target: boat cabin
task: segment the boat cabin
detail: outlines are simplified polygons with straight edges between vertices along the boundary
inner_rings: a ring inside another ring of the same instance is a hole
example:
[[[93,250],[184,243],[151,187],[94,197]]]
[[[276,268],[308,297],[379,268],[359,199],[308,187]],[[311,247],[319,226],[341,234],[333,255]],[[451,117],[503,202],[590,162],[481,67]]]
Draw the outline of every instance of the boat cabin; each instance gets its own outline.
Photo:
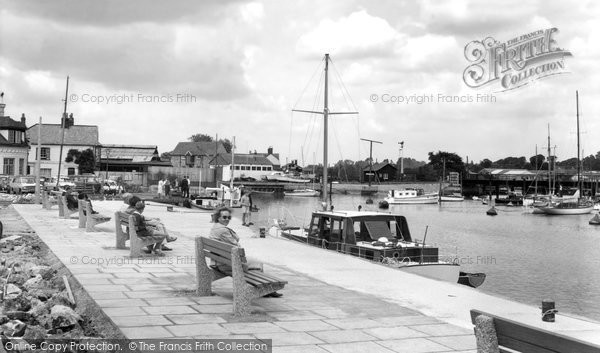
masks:
[[[307,242],[313,245],[373,260],[380,261],[386,257],[425,262],[438,262],[438,248],[414,242],[411,236],[405,216],[373,212],[353,212],[325,211],[313,213],[310,225],[307,231]]]

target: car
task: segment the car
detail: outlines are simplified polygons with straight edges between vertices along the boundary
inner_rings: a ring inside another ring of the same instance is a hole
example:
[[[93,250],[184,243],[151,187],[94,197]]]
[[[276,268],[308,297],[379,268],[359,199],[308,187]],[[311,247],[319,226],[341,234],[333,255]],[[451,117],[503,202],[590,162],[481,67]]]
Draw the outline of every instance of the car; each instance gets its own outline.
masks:
[[[67,188],[65,187],[75,188],[76,184],[66,177],[61,177],[59,182],[58,184],[59,188]],[[57,185],[56,178],[47,178],[44,184],[44,188],[47,190],[51,190],[55,189]]]
[[[82,174],[80,175],[71,175],[70,178],[75,184],[75,188],[77,191],[91,193],[100,193],[101,189],[102,189],[102,185],[97,176],[93,174]]]
[[[9,192],[17,194],[35,192],[35,187],[36,183],[35,181],[35,177],[31,176],[17,176],[19,177],[14,177],[11,181],[9,185]]]

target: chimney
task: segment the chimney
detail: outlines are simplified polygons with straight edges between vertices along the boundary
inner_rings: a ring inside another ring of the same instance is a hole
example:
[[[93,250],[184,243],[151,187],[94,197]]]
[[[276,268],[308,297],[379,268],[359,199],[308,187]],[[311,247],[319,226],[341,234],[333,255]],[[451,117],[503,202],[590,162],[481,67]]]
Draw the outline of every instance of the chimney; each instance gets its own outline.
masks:
[[[4,111],[6,104],[2,103],[0,103],[0,117],[3,117],[4,115]]]
[[[268,155],[272,155],[273,153],[273,148],[271,145],[268,149]]]
[[[24,125],[26,125],[26,118],[24,113],[22,113],[21,119],[21,123]]]

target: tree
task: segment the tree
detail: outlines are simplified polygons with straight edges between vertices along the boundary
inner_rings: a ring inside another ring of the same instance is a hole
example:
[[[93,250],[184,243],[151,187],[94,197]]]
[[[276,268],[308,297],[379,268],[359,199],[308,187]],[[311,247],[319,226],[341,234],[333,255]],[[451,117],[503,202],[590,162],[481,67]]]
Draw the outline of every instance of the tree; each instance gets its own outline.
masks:
[[[205,134],[195,134],[187,138],[192,142],[212,142],[214,141],[213,137],[210,136]]]
[[[441,151],[436,152],[438,153],[429,152],[429,165],[436,171],[439,176],[442,176],[442,172],[445,164],[445,172],[447,173],[451,171],[457,172],[463,174],[465,167],[461,157],[454,153],[447,152]]]
[[[96,162],[95,157],[93,150],[88,148],[87,150],[81,151],[74,149],[69,150],[65,159],[65,162],[73,162],[78,165],[79,174],[89,173],[93,173],[95,169]]]
[[[492,161],[488,159],[485,159],[480,162],[480,166],[483,168],[491,168],[493,164],[493,162]]]

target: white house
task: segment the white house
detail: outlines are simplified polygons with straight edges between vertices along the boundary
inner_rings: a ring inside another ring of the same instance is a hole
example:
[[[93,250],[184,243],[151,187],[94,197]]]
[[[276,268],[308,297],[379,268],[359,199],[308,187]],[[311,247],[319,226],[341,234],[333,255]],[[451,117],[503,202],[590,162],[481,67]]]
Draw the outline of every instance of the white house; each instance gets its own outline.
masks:
[[[98,126],[92,125],[74,125],[64,128],[64,141],[62,137],[63,130],[60,124],[42,124],[41,130],[38,123],[28,128],[27,135],[31,145],[31,152],[29,155],[29,165],[32,172],[35,170],[35,166],[38,152],[41,157],[41,176],[56,176],[58,172],[59,161],[60,159],[61,141],[63,141],[61,172],[60,174],[65,176],[72,175],[78,175],[78,165],[73,162],[64,162],[69,150],[74,149],[81,151],[88,149],[92,149],[97,162],[100,155],[99,133]],[[39,150],[38,149],[38,136],[41,132],[41,138]],[[72,117],[66,120],[73,124]]]
[[[262,176],[271,174],[274,170],[274,166],[268,158],[262,155],[254,154],[234,154],[233,167],[234,175],[234,179],[239,178],[253,178],[257,180],[261,180]],[[223,169],[221,181],[231,181],[232,159],[231,154],[219,154],[218,156],[213,158],[210,162],[211,167],[222,166]]]
[[[19,121],[15,121],[8,116],[4,116],[4,109],[6,105],[0,102],[0,163],[2,163],[2,167],[0,174],[5,175],[23,175],[27,174],[27,163],[29,147],[26,140],[26,123],[24,113]]]

